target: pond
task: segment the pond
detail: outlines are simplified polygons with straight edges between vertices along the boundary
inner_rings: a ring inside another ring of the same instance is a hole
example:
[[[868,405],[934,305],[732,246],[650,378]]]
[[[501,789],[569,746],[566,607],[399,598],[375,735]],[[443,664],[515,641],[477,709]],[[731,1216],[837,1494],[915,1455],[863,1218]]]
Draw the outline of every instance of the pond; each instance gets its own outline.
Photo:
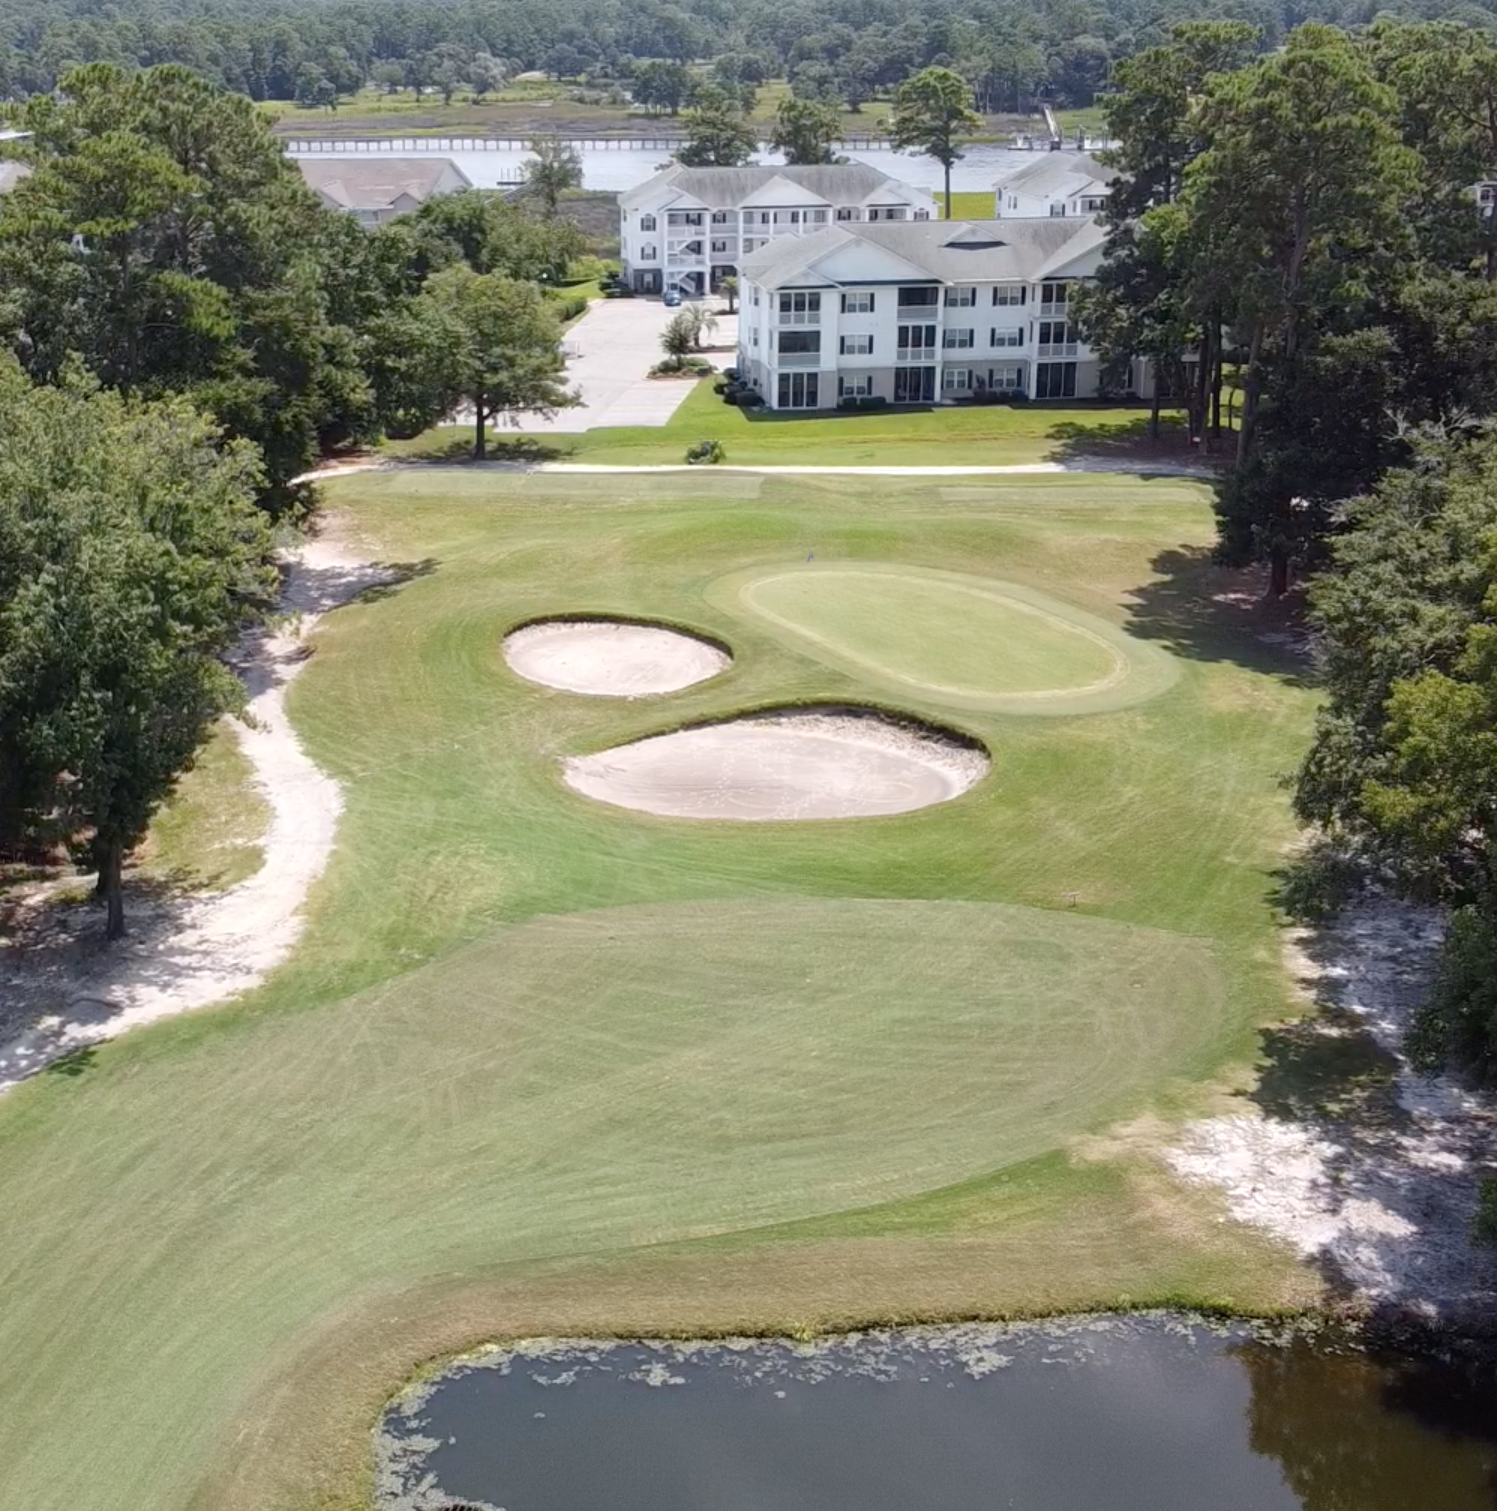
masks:
[[[529,150],[456,150],[432,139],[414,138],[342,143],[335,151],[329,142],[310,137],[297,139],[297,157],[362,157],[435,155],[453,159],[477,188],[488,188],[516,182]],[[638,147],[622,142],[604,149],[582,147],[583,185],[586,189],[623,192],[640,185],[668,162],[669,152],[659,147]],[[996,144],[978,143],[968,146],[952,172],[954,191],[990,191],[998,178],[1034,160],[1035,154]],[[919,154],[898,153],[885,148],[849,147],[846,154],[851,160],[873,166],[910,185],[936,190],[942,186],[942,169],[936,161]],[[783,156],[763,149],[754,156],[755,163],[782,164]]]
[[[1490,1511],[1497,1506],[1497,1379],[1490,1367],[1377,1356],[1347,1339],[1207,1324],[1198,1318],[1083,1318],[1046,1326],[931,1329],[850,1336],[811,1346],[742,1340],[720,1344],[550,1342],[468,1360],[390,1409],[380,1441],[381,1511],[433,1511],[451,1506],[531,1511],[906,1511],[963,1507],[1019,1511]]]

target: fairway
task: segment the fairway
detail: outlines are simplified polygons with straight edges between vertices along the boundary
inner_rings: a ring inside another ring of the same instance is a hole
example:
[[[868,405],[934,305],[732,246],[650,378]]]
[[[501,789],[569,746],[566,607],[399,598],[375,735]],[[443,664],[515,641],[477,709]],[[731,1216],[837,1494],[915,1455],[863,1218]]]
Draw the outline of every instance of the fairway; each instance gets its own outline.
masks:
[[[1022,713],[1093,711],[1119,707],[1157,693],[1175,677],[1174,664],[1104,622],[1028,588],[956,574],[859,563],[837,563],[735,577],[717,587],[719,598],[740,606],[811,651],[892,686],[903,685],[944,703]]]
[[[1211,513],[1198,484],[1100,476],[1014,478],[956,489],[882,478],[603,477],[416,469],[342,479],[327,490],[345,538],[404,579],[324,618],[287,704],[310,754],[344,789],[337,847],[289,963],[242,1001],[130,1034],[0,1099],[0,1505],[43,1511],[367,1511],[371,1427],[386,1396],[432,1357],[514,1332],[736,1330],[1185,1302],[1271,1308],[1310,1299],[1318,1282],[1267,1241],[1223,1223],[1212,1199],[1175,1183],[1138,1129],[1171,1128],[1233,1086],[1290,1000],[1267,890],[1293,828],[1277,778],[1304,737],[1313,703],[1270,649],[1211,620],[1224,582],[1206,562]],[[835,710],[881,710],[904,730],[946,729],[991,765],[966,791],[918,811],[760,823],[642,813],[578,795],[564,773],[666,734]],[[709,677],[644,697],[602,697],[525,680],[505,658],[515,625],[607,616],[632,624],[684,627],[721,652]]]

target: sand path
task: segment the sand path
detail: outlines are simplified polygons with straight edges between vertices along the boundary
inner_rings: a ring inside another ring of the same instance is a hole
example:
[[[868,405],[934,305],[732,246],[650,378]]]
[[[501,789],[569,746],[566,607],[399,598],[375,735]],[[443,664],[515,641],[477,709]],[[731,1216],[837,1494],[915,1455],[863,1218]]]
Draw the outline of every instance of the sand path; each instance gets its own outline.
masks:
[[[86,905],[45,906],[45,892],[19,908],[15,934],[0,938],[0,1092],[61,1057],[142,1024],[222,1001],[254,986],[286,958],[303,929],[302,905],[330,857],[342,803],[340,787],[307,757],[286,714],[285,691],[307,659],[306,635],[320,615],[391,576],[361,559],[331,535],[289,554],[282,606],[290,621],[250,636],[234,659],[250,694],[246,720],[231,722],[272,814],[263,842],[264,864],[254,876],[221,894],[145,897],[132,887],[127,898],[129,935],[115,946],[104,945],[100,910]]]

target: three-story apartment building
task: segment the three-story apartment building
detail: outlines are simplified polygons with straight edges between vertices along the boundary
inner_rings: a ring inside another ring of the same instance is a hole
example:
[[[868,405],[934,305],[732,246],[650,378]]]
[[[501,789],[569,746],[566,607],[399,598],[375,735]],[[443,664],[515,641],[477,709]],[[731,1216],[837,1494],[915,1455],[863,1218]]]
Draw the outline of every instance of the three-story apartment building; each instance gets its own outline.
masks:
[[[1072,290],[1097,272],[1106,232],[1096,221],[1048,217],[1044,220],[838,225],[790,242],[772,243],[747,256],[741,271],[738,365],[741,375],[776,409],[828,409],[842,401],[877,396],[891,403],[926,403],[963,397],[983,388],[1047,399],[1096,396],[1100,364],[1068,316]]]
[[[768,243],[807,236],[833,225],[896,223],[933,218],[936,206],[930,193],[901,183],[877,169],[858,164],[794,167],[687,168],[675,163],[620,198],[620,242],[623,280],[638,293],[660,293],[673,286],[690,297],[716,291],[725,277],[738,274],[743,259]]]

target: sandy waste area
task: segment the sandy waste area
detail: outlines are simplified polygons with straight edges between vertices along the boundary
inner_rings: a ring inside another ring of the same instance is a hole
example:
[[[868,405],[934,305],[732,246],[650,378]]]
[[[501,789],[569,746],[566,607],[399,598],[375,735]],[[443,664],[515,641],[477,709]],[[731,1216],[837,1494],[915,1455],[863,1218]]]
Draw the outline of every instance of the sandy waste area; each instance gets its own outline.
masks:
[[[302,905],[331,855],[342,802],[341,787],[309,759],[286,715],[285,690],[307,660],[306,636],[322,613],[391,578],[391,573],[361,560],[329,535],[289,555],[281,608],[289,618],[248,636],[233,661],[250,693],[245,719],[231,722],[272,815],[262,841],[263,865],[251,878],[221,893],[172,895],[126,882],[127,938],[111,946],[103,941],[103,910],[87,904],[56,903],[53,888],[41,888],[15,906],[0,939],[0,1092],[67,1054],[140,1025],[224,1000],[255,986],[288,956],[303,928]]]
[[[520,627],[504,638],[503,653],[508,666],[520,677],[548,687],[585,695],[633,698],[675,692],[716,675],[730,667],[732,658],[716,646],[690,635],[661,627],[624,620],[550,620]]]
[[[990,768],[984,752],[871,714],[787,710],[664,734],[564,763],[564,779],[574,790],[598,801],[667,817],[749,821],[835,819],[903,813],[953,799],[973,786]]]

